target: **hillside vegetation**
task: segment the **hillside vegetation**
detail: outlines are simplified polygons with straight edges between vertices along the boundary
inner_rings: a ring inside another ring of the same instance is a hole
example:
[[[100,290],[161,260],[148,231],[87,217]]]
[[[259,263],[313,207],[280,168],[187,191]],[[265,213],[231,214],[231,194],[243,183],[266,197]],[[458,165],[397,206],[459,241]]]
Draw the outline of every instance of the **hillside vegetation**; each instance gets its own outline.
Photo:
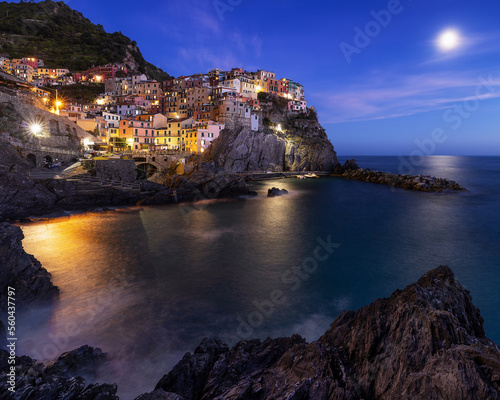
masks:
[[[0,2],[0,53],[11,58],[34,57],[44,59],[46,67],[59,68],[68,68],[72,71],[82,71],[94,65],[101,65],[109,63],[125,63],[132,73],[145,73],[150,77],[161,81],[166,79],[169,75],[145,60],[135,42],[120,32],[107,33],[102,26],[94,24],[79,12],[72,9],[64,3],[47,0],[37,3],[26,2],[16,3]]]

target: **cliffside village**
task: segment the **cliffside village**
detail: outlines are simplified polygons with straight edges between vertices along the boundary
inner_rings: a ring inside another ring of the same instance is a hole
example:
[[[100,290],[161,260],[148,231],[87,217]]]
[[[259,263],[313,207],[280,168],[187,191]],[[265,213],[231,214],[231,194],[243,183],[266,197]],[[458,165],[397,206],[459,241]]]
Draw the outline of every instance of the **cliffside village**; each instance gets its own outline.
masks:
[[[33,58],[9,59],[0,57],[0,69],[22,80],[40,98],[47,109],[74,122],[82,128],[94,134],[96,141],[84,143],[89,148],[111,151],[141,151],[180,150],[198,154],[204,152],[225,127],[244,126],[256,131],[263,122],[261,110],[270,104],[263,100],[259,93],[269,93],[288,100],[288,112],[293,114],[309,112],[302,85],[287,78],[277,79],[275,72],[262,70],[251,72],[236,67],[228,71],[213,69],[207,73],[171,78],[161,83],[142,75],[131,75],[123,65],[108,65],[96,66],[82,72],[73,73],[66,69],[45,68],[43,60]],[[105,90],[92,104],[76,104],[67,102],[58,93],[63,86],[77,83],[87,85],[104,84]]]

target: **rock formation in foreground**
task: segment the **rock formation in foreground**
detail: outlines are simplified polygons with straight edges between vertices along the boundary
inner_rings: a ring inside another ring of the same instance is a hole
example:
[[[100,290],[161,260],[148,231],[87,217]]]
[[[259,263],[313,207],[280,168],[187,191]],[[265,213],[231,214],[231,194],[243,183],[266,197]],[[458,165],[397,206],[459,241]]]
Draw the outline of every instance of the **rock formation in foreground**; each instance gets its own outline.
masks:
[[[204,156],[205,161],[214,161],[216,166],[224,168],[226,172],[271,171],[275,172],[292,171],[332,171],[338,163],[336,153],[324,130],[318,121],[315,112],[311,111],[308,116],[289,114],[287,108],[288,102],[284,99],[274,96],[270,96],[261,101],[262,113],[262,120],[258,131],[252,131],[249,127],[239,126],[238,122],[226,124],[228,128],[224,130]]]
[[[16,307],[25,309],[35,305],[40,305],[49,304],[59,292],[58,288],[52,284],[50,273],[42,267],[39,261],[33,256],[26,253],[22,245],[23,233],[20,228],[4,222],[0,224],[0,306],[3,313],[7,308],[7,288],[10,286],[16,289]]]
[[[232,349],[217,339],[204,339],[192,354],[188,352],[179,363],[159,381],[154,391],[138,396],[136,400],[254,399],[258,400],[389,399],[462,399],[473,400],[500,399],[500,348],[486,337],[480,312],[472,303],[470,294],[455,279],[450,268],[442,266],[425,274],[419,281],[393,293],[390,298],[379,299],[357,311],[344,311],[319,340],[309,343],[297,335],[287,338],[241,341]],[[16,358],[16,392],[12,399],[116,400],[116,385],[92,383],[88,384],[82,376],[94,382],[99,378],[98,370],[105,367],[106,356],[98,349],[84,346],[76,350],[64,354],[52,364],[45,366],[26,356]],[[7,351],[0,349],[0,399],[7,389]]]
[[[486,338],[479,310],[473,305],[470,294],[455,279],[450,268],[442,266],[425,274],[419,281],[393,293],[390,298],[379,299],[360,310],[343,312],[319,340],[308,344],[298,335],[289,338],[243,341],[230,349],[217,339],[205,339],[193,354],[188,353],[173,369],[158,382],[154,392],[141,396],[141,400],[169,398],[166,393],[177,394],[173,398],[186,400],[207,399],[439,399],[465,399],[476,400],[500,398],[500,351],[496,344]]]
[[[8,351],[0,349],[0,399],[47,400],[118,400],[116,394],[117,388],[115,384],[102,384],[94,383],[88,384],[85,378],[95,380],[97,370],[102,367],[106,360],[106,356],[100,349],[87,346],[83,346],[75,350],[64,353],[54,362],[46,366],[26,356],[15,358],[16,371],[15,378],[16,385],[10,384],[8,359],[9,355]],[[10,392],[8,388],[15,388],[15,391]]]

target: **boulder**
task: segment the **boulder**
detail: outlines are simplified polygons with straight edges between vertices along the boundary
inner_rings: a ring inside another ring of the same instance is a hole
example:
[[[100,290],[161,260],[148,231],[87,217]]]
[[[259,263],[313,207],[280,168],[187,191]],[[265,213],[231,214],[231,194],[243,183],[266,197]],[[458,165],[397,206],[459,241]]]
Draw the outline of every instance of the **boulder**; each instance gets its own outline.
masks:
[[[77,349],[64,353],[55,361],[51,363],[44,368],[44,373],[50,375],[55,375],[59,377],[66,378],[82,376],[95,379],[97,370],[106,362],[106,354],[99,348],[95,348],[85,345]]]
[[[281,189],[274,187],[269,189],[268,188],[268,192],[267,197],[270,197],[281,196],[289,193],[288,192],[286,189]]]
[[[357,160],[351,159],[345,162],[343,166],[343,170],[346,171],[355,170],[359,169],[359,167],[356,161]]]

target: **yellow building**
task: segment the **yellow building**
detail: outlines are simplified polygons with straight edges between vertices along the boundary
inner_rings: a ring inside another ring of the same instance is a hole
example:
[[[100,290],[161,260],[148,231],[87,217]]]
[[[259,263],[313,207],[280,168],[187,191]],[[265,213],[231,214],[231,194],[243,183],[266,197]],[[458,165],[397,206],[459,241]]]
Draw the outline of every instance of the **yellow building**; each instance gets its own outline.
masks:
[[[194,153],[198,153],[198,128],[197,126],[193,126],[193,127],[185,129],[182,136],[184,149],[186,151]]]
[[[10,59],[4,59],[3,62],[3,68],[7,73],[12,74],[13,74],[15,63]]]
[[[155,143],[157,148],[164,149],[174,149],[176,150],[181,149],[182,143],[182,136],[184,129],[185,124],[184,123],[185,120],[174,120],[168,122],[165,127],[155,129]]]

